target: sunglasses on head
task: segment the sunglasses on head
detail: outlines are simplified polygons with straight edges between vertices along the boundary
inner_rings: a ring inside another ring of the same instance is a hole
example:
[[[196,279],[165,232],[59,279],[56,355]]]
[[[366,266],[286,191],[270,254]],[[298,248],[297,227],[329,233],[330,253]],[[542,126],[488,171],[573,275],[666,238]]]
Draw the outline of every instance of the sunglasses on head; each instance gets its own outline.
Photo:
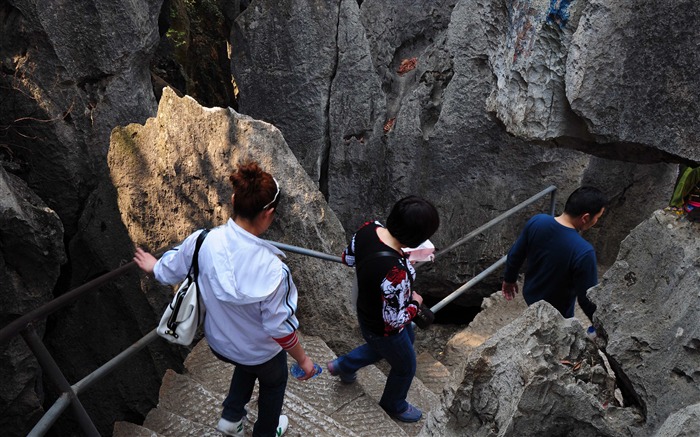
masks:
[[[276,185],[276,191],[275,195],[271,201],[262,208],[264,210],[268,209],[269,208],[274,204],[278,197],[280,193],[280,188],[278,183],[276,179],[273,176],[273,179]]]

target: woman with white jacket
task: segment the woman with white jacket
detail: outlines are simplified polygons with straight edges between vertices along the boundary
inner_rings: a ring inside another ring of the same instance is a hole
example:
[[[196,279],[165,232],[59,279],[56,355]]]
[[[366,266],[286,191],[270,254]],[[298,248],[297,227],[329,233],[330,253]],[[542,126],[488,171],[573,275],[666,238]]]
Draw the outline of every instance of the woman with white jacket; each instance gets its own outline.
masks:
[[[235,366],[228,395],[223,404],[223,413],[216,429],[228,436],[243,436],[243,424],[247,414],[245,406],[251,398],[256,379],[259,383],[258,418],[252,434],[257,437],[280,436],[287,429],[288,419],[281,412],[288,377],[286,359],[287,352],[297,361],[306,374],[301,379],[308,379],[314,375],[314,365],[299,342],[296,332],[299,326],[296,316],[297,302],[297,291],[288,268],[278,257],[284,255],[279,249],[258,237],[271,226],[280,198],[278,182],[255,163],[241,165],[230,177],[234,191],[232,196],[233,216],[227,223],[211,230],[200,247],[198,286],[207,312],[204,322],[204,333],[211,349],[218,358]],[[190,267],[197,237],[201,231],[197,231],[185,239],[181,245],[167,252],[159,260],[137,247],[134,260],[144,271],[153,273],[158,282],[176,284],[185,278]]]

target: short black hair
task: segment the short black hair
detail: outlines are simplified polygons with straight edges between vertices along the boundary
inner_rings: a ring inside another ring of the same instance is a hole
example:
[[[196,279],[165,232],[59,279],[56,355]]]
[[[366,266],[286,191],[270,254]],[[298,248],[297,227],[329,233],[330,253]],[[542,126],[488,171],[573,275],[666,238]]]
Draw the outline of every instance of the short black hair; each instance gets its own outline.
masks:
[[[400,243],[406,247],[416,247],[433,235],[439,226],[439,215],[434,205],[425,199],[413,195],[402,198],[395,203],[387,219],[387,229]]]
[[[594,215],[598,214],[608,203],[606,196],[597,188],[590,186],[582,186],[571,193],[565,204],[564,212],[570,216],[577,217],[587,213]]]

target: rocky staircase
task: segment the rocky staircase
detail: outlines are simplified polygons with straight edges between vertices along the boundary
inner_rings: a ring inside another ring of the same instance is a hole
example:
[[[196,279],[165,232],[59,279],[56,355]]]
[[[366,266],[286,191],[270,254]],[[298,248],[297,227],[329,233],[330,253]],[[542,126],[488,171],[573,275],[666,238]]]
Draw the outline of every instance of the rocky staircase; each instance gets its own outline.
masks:
[[[282,412],[289,417],[290,424],[286,435],[296,437],[305,436],[373,436],[416,436],[423,427],[427,413],[439,405],[439,395],[450,376],[449,370],[425,352],[418,356],[418,371],[409,392],[408,401],[424,410],[424,417],[420,422],[409,424],[396,421],[388,416],[378,405],[387,377],[376,366],[369,366],[358,372],[358,381],[347,386],[328,373],[324,364],[337,356],[319,337],[303,336],[301,340],[309,356],[324,367],[322,374],[308,381],[299,381],[290,376]],[[142,426],[124,422],[115,423],[113,436],[120,437],[171,436],[175,437],[196,436],[222,436],[214,427],[220,418],[221,406],[229,387],[233,366],[220,361],[213,356],[205,340],[201,340],[193,349],[185,361],[185,374],[179,374],[169,369],[163,377],[158,406],[148,414]],[[247,407],[248,413],[247,435],[251,435],[257,412],[257,389]],[[421,380],[430,381],[426,385]]]

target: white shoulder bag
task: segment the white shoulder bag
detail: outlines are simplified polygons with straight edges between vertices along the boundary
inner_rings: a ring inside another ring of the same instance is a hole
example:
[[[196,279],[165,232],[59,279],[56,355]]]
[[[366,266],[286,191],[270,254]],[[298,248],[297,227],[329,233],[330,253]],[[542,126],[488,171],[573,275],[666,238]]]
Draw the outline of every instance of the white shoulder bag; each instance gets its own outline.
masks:
[[[156,333],[171,343],[187,346],[191,344],[198,329],[204,319],[205,313],[205,307],[200,301],[197,282],[198,270],[198,256],[199,250],[209,230],[204,229],[198,236],[191,266],[186,278],[179,287],[171,303],[167,306],[158,326]]]

